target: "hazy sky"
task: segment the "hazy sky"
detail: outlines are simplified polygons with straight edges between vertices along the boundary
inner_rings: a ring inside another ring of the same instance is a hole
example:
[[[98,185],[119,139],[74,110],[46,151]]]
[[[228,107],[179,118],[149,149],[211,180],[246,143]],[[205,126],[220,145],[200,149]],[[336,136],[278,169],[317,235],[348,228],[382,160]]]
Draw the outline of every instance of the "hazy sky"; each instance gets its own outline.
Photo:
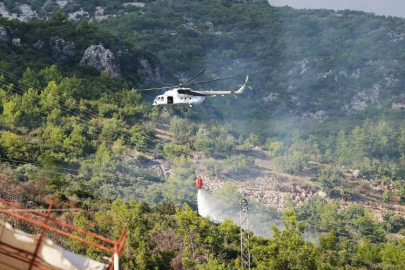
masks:
[[[296,8],[310,8],[312,9],[323,8],[339,10],[346,9],[359,10],[368,12],[372,12],[378,15],[389,15],[394,16],[405,17],[405,0],[269,0],[269,4],[277,6],[281,5],[282,6],[287,5]]]

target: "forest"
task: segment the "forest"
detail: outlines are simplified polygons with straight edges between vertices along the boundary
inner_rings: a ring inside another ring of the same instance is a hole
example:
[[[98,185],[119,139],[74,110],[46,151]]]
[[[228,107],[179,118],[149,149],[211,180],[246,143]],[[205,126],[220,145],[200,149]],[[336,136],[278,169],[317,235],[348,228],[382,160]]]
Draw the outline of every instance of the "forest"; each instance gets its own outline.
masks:
[[[198,216],[194,181],[198,174],[225,179],[229,183],[213,194],[238,202],[242,194],[232,182],[239,182],[256,163],[253,153],[263,151],[275,164],[275,171],[294,177],[310,171],[315,173],[310,182],[327,196],[313,196],[300,205],[287,200],[285,212],[279,213],[285,228],[264,228],[274,233],[271,239],[252,234],[250,245],[253,269],[405,269],[405,220],[399,212],[385,211],[378,220],[372,206],[357,203],[360,195],[371,190],[380,204],[402,207],[405,202],[405,135],[402,101],[405,20],[352,11],[297,10],[287,7],[274,8],[263,1],[143,1],[144,6],[124,6],[126,1],[85,1],[73,0],[60,10],[52,1],[18,1],[22,3],[32,2],[32,8],[50,17],[46,20],[35,20],[25,23],[0,17],[0,32],[19,39],[21,43],[0,36],[0,181],[41,191],[94,213],[96,218],[81,212],[74,214],[54,214],[56,218],[70,221],[78,226],[116,239],[124,226],[129,230],[122,263],[123,269],[240,269],[239,228],[231,219],[219,224]],[[181,81],[203,68],[209,71],[206,78],[234,75],[235,79],[212,87],[234,87],[247,74],[251,74],[253,91],[238,99],[213,99],[185,115],[178,107],[167,112],[151,106],[150,101],[158,92],[142,92],[141,88]],[[88,47],[101,44],[113,53],[120,66],[121,76],[116,77],[93,66],[79,64]],[[72,240],[54,239],[61,245],[77,253],[102,261],[105,255]],[[92,14],[101,6],[106,14],[126,13],[97,22],[85,17],[78,21],[70,20],[67,14],[82,9]],[[162,80],[150,80],[142,64],[144,60],[161,69]],[[55,53],[51,40],[57,35],[72,50],[67,54]],[[37,196],[22,192],[17,199],[18,204],[33,201],[39,206],[46,206]],[[306,227],[314,228],[321,233],[319,239],[311,243],[302,239]],[[3,1],[10,11],[19,12],[14,1]],[[170,176],[160,172],[162,165],[170,167]],[[4,188],[0,194],[7,198],[13,191]],[[355,170],[360,171],[354,180],[346,175]],[[158,135],[164,127],[171,140]],[[21,227],[30,233],[33,228]],[[114,227],[104,220],[112,220]]]

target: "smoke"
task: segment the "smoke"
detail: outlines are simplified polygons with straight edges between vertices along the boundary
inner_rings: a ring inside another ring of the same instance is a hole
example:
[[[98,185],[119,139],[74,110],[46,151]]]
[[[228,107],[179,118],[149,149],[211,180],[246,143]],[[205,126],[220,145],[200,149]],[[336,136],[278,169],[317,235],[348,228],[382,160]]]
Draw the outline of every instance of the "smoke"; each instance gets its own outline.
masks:
[[[200,189],[197,194],[198,210],[200,216],[207,218],[214,222],[220,223],[227,219],[233,220],[236,224],[240,224],[240,219],[239,208],[240,198],[226,198],[213,195],[206,191]],[[260,208],[256,205],[250,202],[249,207],[249,220],[250,230],[256,235],[268,238],[272,238],[273,234],[271,228],[274,223],[280,230],[285,229],[281,219],[281,214],[277,212],[268,209]],[[307,229],[303,235],[304,240],[318,243],[319,232]]]

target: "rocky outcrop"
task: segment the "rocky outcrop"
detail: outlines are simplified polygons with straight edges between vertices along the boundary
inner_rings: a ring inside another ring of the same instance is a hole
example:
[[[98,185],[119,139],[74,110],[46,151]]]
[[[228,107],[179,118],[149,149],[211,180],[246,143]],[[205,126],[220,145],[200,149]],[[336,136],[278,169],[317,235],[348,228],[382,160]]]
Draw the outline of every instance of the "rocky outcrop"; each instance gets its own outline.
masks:
[[[16,47],[21,47],[21,39],[19,38],[14,38],[12,41],[13,45],[18,46]]]
[[[277,93],[271,92],[266,96],[261,99],[265,102],[270,102],[276,100],[277,100],[278,95],[280,94]]]
[[[69,59],[75,55],[75,44],[72,42],[66,41],[62,38],[56,37],[52,37],[49,42],[49,44],[51,51],[51,56],[53,60],[57,62],[61,62],[65,61]]]
[[[27,22],[35,18],[38,18],[38,13],[37,15],[36,11],[33,11],[30,5],[26,4],[23,4],[19,6],[20,12],[21,10],[21,14],[18,18],[18,20],[25,22]]]
[[[81,10],[71,13],[68,14],[70,20],[78,21],[82,18],[85,17],[89,17],[89,13],[88,12],[83,10],[84,9],[79,9]]]
[[[1,25],[0,26],[0,41],[9,42],[11,41],[12,37],[10,32],[5,26]]]
[[[71,2],[71,0],[57,0],[56,2],[59,6],[60,9],[62,9],[69,3],[67,2]]]
[[[122,77],[121,72],[120,64],[119,64],[111,50],[107,49],[102,45],[93,45],[86,49],[80,63],[81,66],[87,66],[85,65],[91,66],[95,68],[100,72],[105,71],[113,77],[118,78]]]
[[[32,46],[35,48],[39,50],[43,50],[44,49],[44,45],[45,45],[44,41],[40,40],[39,40]]]
[[[0,2],[0,13],[4,18],[11,19],[16,19],[25,22],[27,22],[35,18],[38,18],[38,13],[37,15],[36,11],[32,10],[31,6],[27,4],[19,4],[18,7],[19,11],[20,9],[20,14],[12,13],[9,12],[6,8],[3,2]]]
[[[146,4],[141,2],[126,2],[128,3],[124,3],[123,6],[125,7],[132,6],[136,7],[141,8],[145,7]]]
[[[144,79],[149,81],[160,82],[161,82],[164,76],[164,74],[162,66],[156,62],[153,62],[145,58],[140,58],[139,61],[140,68],[138,70],[139,75]]]
[[[303,118],[306,119],[311,119],[319,122],[323,122],[327,117],[327,112],[323,110],[319,110],[319,111],[313,113],[311,112],[307,112],[303,113]]]
[[[358,92],[356,96],[354,96],[352,101],[351,104],[351,110],[348,112],[356,112],[363,111],[367,108],[368,104],[377,105],[375,106],[380,107],[379,100],[379,96],[381,88],[380,84],[375,84],[372,89],[370,89]]]

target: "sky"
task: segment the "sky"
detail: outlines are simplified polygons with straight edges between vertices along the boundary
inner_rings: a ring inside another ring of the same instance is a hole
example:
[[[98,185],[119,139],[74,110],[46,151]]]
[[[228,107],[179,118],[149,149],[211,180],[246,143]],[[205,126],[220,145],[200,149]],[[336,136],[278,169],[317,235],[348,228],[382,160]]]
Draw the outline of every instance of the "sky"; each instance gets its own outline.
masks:
[[[405,17],[405,0],[268,0],[271,5],[278,6],[283,6],[287,5],[296,8],[303,8],[316,9],[323,8],[339,10],[346,9],[359,10],[368,12],[372,12],[378,15],[388,15],[401,17]]]

